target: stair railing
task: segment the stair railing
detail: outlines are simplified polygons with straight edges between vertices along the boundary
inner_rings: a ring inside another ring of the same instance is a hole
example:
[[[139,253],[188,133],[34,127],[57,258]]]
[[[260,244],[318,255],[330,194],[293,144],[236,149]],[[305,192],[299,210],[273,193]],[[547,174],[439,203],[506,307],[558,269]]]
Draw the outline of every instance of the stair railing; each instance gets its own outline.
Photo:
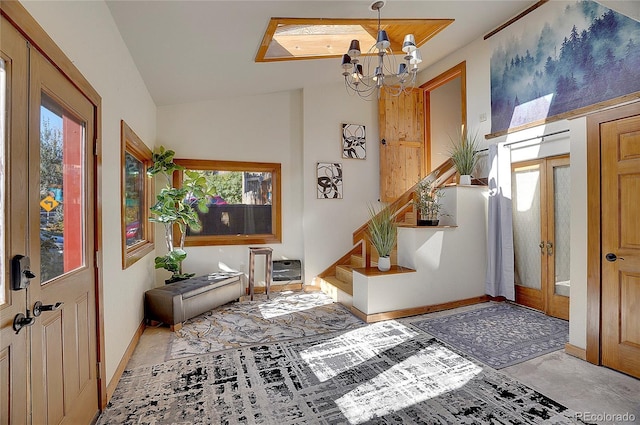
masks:
[[[433,182],[434,187],[441,187],[451,181],[455,175],[456,169],[452,159],[448,159],[421,180],[424,181],[429,180]],[[395,211],[396,222],[402,222],[406,214],[413,206],[413,202],[415,194],[415,190],[419,182],[418,182],[385,208]],[[369,220],[354,232],[352,238],[354,246],[361,245],[363,251],[362,255],[365,259],[365,265],[371,266],[371,258],[372,246],[367,235]]]

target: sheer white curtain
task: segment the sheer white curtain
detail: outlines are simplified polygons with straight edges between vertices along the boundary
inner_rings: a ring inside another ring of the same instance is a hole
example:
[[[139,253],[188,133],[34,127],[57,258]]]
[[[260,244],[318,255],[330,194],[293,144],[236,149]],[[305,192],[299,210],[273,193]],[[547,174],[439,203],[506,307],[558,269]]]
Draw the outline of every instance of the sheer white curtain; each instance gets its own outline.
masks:
[[[513,226],[511,190],[511,173],[510,148],[494,144],[489,146],[489,160],[490,168],[488,186],[489,184],[488,217],[488,263],[485,288],[487,294],[495,297],[503,296],[510,300],[515,300],[514,269]]]

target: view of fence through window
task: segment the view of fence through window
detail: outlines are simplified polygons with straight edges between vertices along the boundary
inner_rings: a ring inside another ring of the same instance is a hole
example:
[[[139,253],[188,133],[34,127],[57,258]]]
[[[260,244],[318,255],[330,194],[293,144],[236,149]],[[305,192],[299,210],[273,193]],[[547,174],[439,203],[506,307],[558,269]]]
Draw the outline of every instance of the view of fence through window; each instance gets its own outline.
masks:
[[[197,233],[189,229],[186,235],[207,235],[268,234],[272,233],[272,175],[268,172],[233,171],[215,170],[191,170],[205,176],[210,186],[214,188],[213,195],[209,196],[207,204],[209,211],[205,213],[199,213],[202,225],[201,231]]]

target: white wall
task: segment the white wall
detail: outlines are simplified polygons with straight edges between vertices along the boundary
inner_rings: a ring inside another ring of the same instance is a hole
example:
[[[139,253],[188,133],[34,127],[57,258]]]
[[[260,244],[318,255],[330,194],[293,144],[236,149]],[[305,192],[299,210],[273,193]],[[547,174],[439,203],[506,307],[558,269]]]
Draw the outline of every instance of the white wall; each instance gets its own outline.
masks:
[[[314,277],[352,248],[351,235],[367,218],[367,204],[377,201],[379,196],[377,102],[369,102],[347,95],[342,84],[308,88],[303,91],[276,93],[258,96],[162,107],[158,108],[158,144],[176,150],[176,157],[225,160],[278,162],[282,164],[283,240],[281,244],[268,244],[274,249],[273,258],[302,259],[304,283],[311,284]],[[185,271],[201,274],[218,269],[221,264],[248,274],[248,250],[246,245],[208,247],[187,247],[188,256],[184,264]],[[316,166],[318,162],[340,162],[343,168],[343,199],[316,199]],[[342,159],[341,145],[341,123],[365,124],[367,145],[366,160]],[[256,262],[256,277],[258,282],[264,279],[262,260],[259,256]],[[167,277],[163,273],[157,281]]]
[[[102,193],[101,197],[103,226],[102,272],[103,276],[106,365],[107,383],[111,378],[143,317],[143,292],[153,286],[153,254],[148,255],[126,270],[122,270],[121,259],[120,214],[111,212],[120,210],[120,120],[124,119],[148,146],[153,147],[156,135],[156,108],[111,17],[109,10],[103,2],[28,2],[23,3],[28,12],[32,15],[81,72],[102,98],[102,132],[100,136],[102,143]]]
[[[377,101],[367,101],[347,94],[342,83],[331,86],[308,88],[304,90],[304,136],[303,173],[302,177],[304,184],[304,218],[303,222],[305,270],[307,282],[348,252],[352,247],[352,233],[368,219],[367,205],[377,203],[379,196],[379,137],[377,113]],[[343,174],[343,199],[317,199],[316,190],[316,162],[338,162],[342,164]],[[361,124],[366,126],[366,160],[341,158],[341,123]]]
[[[267,245],[273,248],[273,259],[303,259],[303,245],[302,222],[303,217],[302,154],[303,150],[302,129],[302,91],[293,91],[256,96],[162,107],[158,109],[158,135],[157,144],[175,150],[177,158],[281,163],[282,181],[282,243]],[[183,265],[183,271],[200,275],[218,270],[222,264],[248,274],[248,248],[245,244],[231,246],[187,247],[188,256]],[[264,257],[258,256],[256,260],[256,279],[264,281]],[[159,271],[159,283],[169,275],[163,271]]]
[[[452,138],[454,141],[461,130],[462,119],[461,118],[461,77],[458,77],[430,92],[430,97],[431,147],[431,170],[435,169],[450,157],[449,153],[451,148]]]

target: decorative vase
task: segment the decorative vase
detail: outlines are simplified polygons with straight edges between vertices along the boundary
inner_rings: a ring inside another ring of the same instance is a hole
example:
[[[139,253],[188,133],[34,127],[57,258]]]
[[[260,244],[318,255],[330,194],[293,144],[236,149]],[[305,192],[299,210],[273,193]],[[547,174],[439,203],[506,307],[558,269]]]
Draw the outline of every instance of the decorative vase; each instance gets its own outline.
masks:
[[[460,175],[460,185],[471,185],[471,175]]]
[[[389,255],[384,257],[379,257],[378,260],[378,269],[383,272],[386,271],[390,270],[391,266],[390,263],[390,259]]]

